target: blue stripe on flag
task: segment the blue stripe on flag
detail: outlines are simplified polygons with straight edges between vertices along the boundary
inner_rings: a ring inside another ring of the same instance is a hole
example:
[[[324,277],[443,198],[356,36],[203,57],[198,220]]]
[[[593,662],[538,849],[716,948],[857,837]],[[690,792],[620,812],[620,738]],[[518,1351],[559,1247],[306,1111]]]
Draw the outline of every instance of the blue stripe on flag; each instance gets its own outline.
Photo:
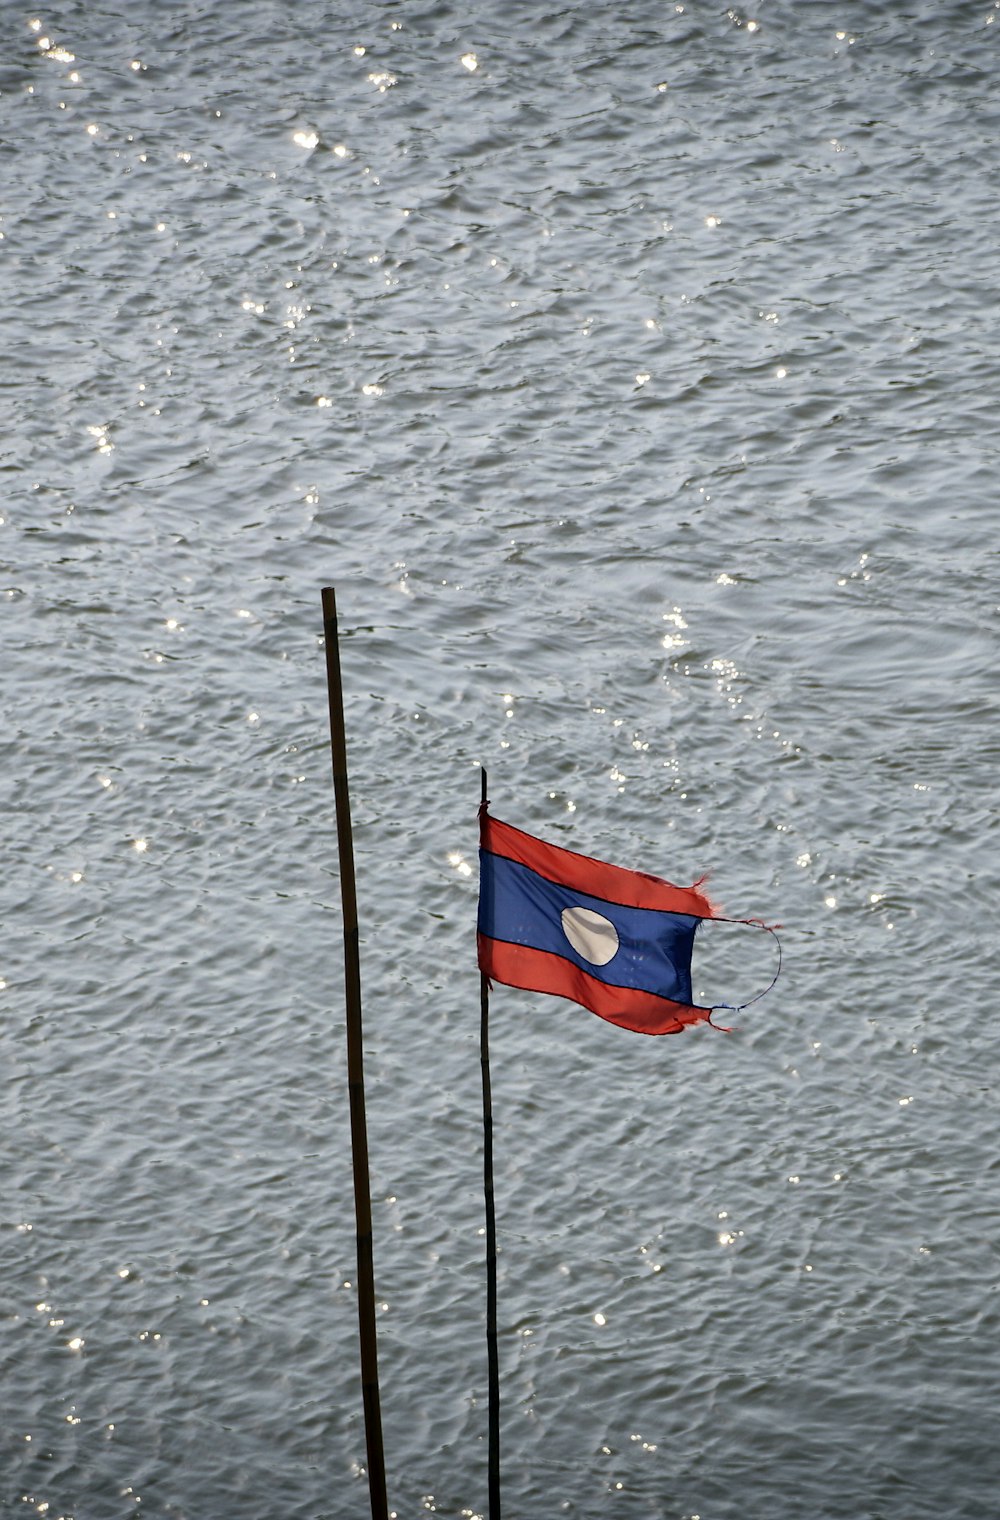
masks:
[[[483,851],[478,931],[487,937],[553,954],[578,966],[607,985],[634,988],[685,1003],[692,1003],[690,966],[695,932],[700,919],[690,915],[622,906],[551,882],[520,863]],[[568,939],[560,918],[565,909],[587,908],[612,922],[620,944],[613,958],[604,965],[594,964],[578,952]]]

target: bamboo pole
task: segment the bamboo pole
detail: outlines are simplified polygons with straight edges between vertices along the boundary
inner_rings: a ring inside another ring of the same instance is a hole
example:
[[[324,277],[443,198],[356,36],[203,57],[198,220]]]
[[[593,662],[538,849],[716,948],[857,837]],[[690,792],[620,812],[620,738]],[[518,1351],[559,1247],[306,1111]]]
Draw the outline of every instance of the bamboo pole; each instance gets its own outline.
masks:
[[[371,1205],[364,1089],[359,939],[347,768],[346,743],[335,592],[327,586],[322,594],[341,893],[344,930],[347,1052],[357,1243],[361,1374],[372,1520],[388,1520],[377,1363]]]

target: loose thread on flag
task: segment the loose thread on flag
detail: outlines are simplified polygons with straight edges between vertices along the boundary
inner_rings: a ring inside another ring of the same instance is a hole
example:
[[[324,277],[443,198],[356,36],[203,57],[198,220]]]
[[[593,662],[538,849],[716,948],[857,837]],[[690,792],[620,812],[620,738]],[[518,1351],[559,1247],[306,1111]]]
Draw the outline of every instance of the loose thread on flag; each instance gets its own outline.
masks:
[[[769,993],[777,983],[782,967],[782,949],[780,940],[776,931],[781,928],[781,924],[771,925],[760,919],[755,918],[741,919],[731,919],[720,916],[720,921],[745,925],[758,928],[770,934],[774,940],[777,951],[777,965],[772,979],[764,988],[741,1004],[717,1003],[712,1006],[711,1013],[723,1010],[738,1013],[751,1006]],[[734,1032],[735,1027],[715,1025],[710,1016],[708,1021],[714,1028],[727,1033]]]

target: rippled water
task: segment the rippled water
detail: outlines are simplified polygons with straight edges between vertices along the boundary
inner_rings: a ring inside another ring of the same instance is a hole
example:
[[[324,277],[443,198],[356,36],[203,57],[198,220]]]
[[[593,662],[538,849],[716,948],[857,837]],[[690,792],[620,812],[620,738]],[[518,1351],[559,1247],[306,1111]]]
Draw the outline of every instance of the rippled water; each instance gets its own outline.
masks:
[[[338,587],[360,898],[383,1408],[390,1502],[400,1517],[486,1513],[486,1395],[474,863],[480,763],[499,817],[580,850],[688,882],[705,870],[727,910],[785,922],[783,978],[728,1037],[703,1028],[657,1042],[624,1033],[566,1004],[498,987],[493,1008],[505,1516],[990,1520],[996,1511],[998,1153],[991,1060],[997,888],[996,269],[997,5],[765,3],[745,13],[702,4],[196,3],[66,3],[0,14],[0,416],[5,836],[2,1040],[4,1071],[0,1504],[12,1515],[339,1518],[365,1515],[338,893],[318,590]],[[771,976],[768,937],[710,926],[697,982],[738,1002]]]

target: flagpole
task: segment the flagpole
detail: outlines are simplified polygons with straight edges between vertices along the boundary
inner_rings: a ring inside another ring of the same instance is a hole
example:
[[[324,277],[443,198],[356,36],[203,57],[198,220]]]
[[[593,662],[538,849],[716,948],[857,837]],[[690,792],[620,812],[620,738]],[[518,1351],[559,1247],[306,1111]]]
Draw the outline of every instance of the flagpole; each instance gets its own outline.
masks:
[[[489,977],[481,971],[481,1053],[484,1143],[484,1183],[486,1226],[488,1397],[489,1401],[488,1436],[488,1482],[489,1520],[501,1520],[500,1491],[500,1413],[497,1329],[497,1255],[493,1171],[493,1131],[489,1050]],[[481,801],[484,806],[487,801],[487,772],[481,767]]]
[[[388,1520],[378,1380],[372,1239],[372,1224],[364,1089],[359,940],[347,768],[346,743],[335,592],[327,586],[322,593],[341,894],[344,929],[347,1055],[357,1242],[360,1355],[372,1520]]]

